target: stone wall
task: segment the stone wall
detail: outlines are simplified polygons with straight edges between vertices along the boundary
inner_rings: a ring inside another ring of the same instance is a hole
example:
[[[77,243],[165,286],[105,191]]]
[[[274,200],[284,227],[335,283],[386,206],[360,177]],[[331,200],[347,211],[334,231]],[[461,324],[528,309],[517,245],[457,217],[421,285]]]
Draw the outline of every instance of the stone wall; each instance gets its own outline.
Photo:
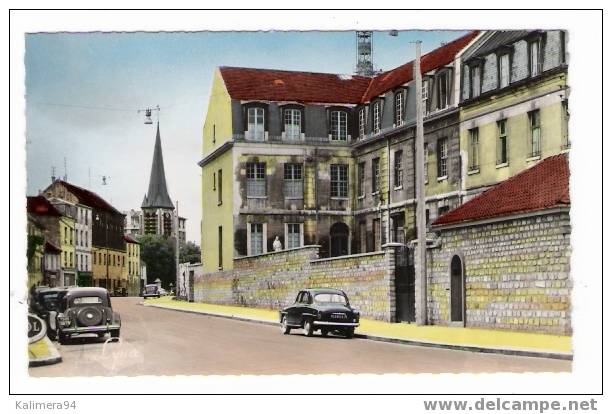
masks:
[[[292,303],[300,289],[312,287],[330,287],[344,290],[350,298],[351,305],[359,309],[363,317],[380,320],[391,321],[395,314],[394,291],[394,246],[385,247],[385,251],[333,258],[318,259],[319,246],[304,246],[304,247],[235,259],[233,270],[197,275],[195,281],[195,301],[200,302],[274,309],[280,309]]]
[[[541,215],[438,231],[440,246],[428,250],[428,315],[429,323],[440,325],[450,325],[450,265],[453,255],[462,257],[465,281],[465,326],[519,330],[566,335],[571,334],[570,314],[571,310],[570,245],[570,221],[568,212],[558,212]]]

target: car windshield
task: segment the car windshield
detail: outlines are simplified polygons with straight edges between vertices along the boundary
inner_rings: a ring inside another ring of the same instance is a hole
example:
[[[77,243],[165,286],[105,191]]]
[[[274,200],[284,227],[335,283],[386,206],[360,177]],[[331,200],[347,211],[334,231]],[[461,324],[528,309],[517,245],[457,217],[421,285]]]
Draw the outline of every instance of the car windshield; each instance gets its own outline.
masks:
[[[314,296],[314,302],[319,303],[329,303],[347,305],[347,300],[345,296],[340,294],[332,293],[319,293]]]
[[[73,304],[75,305],[96,304],[101,304],[103,300],[99,297],[95,296],[84,296],[82,297],[77,297],[73,299]]]
[[[158,287],[157,285],[153,285],[151,286],[146,286],[145,291],[146,289],[146,293],[157,293],[158,289]]]

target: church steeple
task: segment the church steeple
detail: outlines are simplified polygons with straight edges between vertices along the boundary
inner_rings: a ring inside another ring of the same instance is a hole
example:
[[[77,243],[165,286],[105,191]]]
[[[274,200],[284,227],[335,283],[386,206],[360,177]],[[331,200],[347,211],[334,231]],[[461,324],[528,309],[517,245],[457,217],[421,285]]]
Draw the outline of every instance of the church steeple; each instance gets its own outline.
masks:
[[[164,164],[163,159],[159,126],[159,121],[157,127],[157,131],[152,164],[149,185],[147,194],[146,194],[141,207],[143,208],[153,208],[174,209],[174,206],[168,193],[165,176]]]

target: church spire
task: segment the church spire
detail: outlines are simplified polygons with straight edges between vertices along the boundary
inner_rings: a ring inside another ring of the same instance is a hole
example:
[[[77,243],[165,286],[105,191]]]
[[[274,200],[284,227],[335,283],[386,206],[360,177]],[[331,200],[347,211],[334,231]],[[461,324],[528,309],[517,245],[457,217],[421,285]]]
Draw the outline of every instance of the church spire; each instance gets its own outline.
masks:
[[[158,208],[175,209],[168,193],[166,182],[161,143],[159,125],[159,121],[157,127],[157,131],[152,164],[148,191],[143,201],[142,208]]]

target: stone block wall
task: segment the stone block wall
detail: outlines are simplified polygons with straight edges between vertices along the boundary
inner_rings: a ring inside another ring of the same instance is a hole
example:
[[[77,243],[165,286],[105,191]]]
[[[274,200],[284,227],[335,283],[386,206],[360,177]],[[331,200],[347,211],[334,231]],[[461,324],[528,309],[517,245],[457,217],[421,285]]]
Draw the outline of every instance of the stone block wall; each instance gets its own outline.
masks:
[[[570,277],[570,220],[568,211],[438,231],[440,246],[428,250],[428,315],[429,323],[440,325],[450,325],[450,261],[457,253],[463,260],[465,284],[465,326],[472,327],[518,330],[567,335],[571,334],[571,293],[572,281]]]
[[[318,259],[319,246],[306,246],[299,248],[235,259],[233,270],[196,275],[195,284],[195,301],[200,302],[274,309],[280,309],[293,303],[299,290],[311,287],[330,287],[344,290],[349,297],[352,306],[356,307],[365,318],[391,321],[395,313],[394,292],[394,247],[387,247],[384,252],[377,252],[333,258]]]

